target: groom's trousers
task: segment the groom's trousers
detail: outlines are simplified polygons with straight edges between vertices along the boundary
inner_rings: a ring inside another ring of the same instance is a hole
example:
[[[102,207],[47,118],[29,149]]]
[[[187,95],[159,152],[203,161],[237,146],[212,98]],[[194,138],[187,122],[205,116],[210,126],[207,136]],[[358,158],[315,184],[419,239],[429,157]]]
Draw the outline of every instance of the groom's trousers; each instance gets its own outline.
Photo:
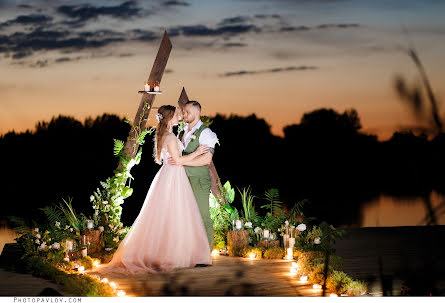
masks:
[[[213,248],[213,223],[211,219],[209,208],[209,199],[211,187],[211,181],[210,176],[189,176],[190,183],[192,187],[205,227],[209,243],[210,249],[211,251]]]

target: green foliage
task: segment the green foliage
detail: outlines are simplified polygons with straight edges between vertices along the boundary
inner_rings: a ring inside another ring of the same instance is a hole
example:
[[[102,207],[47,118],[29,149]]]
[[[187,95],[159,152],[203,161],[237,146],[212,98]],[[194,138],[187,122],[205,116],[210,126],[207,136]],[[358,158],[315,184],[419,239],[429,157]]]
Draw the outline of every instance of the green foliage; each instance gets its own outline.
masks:
[[[251,194],[251,191],[250,186],[247,188],[243,188],[243,190],[238,189],[241,199],[243,207],[243,210],[242,215],[244,218],[245,222],[250,222],[257,217],[257,213],[253,204],[253,199],[256,197]]]
[[[222,201],[217,197],[210,193],[209,201],[210,209],[210,215],[213,223],[214,237],[214,243],[227,243],[227,232],[232,225],[232,217],[235,213],[235,209],[228,205],[223,205]],[[229,181],[227,181],[224,186],[225,187],[220,187],[222,196],[230,203],[234,201],[234,190],[232,189]]]
[[[303,200],[296,202],[292,208],[291,209],[289,214],[290,218],[289,222],[292,224],[297,224],[297,222],[299,222],[296,218],[299,216],[304,217],[303,209],[304,205],[309,203],[309,200],[307,199],[303,199]]]
[[[262,249],[261,249],[257,247],[252,247],[254,248],[250,248],[243,256],[243,257],[250,258],[250,255],[253,254],[255,255],[255,259],[262,259],[263,253]]]
[[[121,153],[123,148],[124,148],[125,144],[125,142],[121,140],[113,139],[114,141],[114,155],[117,156]]]
[[[326,283],[326,288],[333,292],[337,294],[341,294],[346,293],[352,280],[347,274],[341,271],[338,271],[334,270],[328,277]]]
[[[69,202],[68,202],[64,199],[62,199],[66,206],[66,207],[62,204],[61,203],[58,207],[60,211],[61,210],[64,215],[66,219],[70,224],[76,231],[80,232],[82,226],[81,224],[81,220],[78,219],[74,209],[72,206],[72,198],[69,198]]]
[[[352,280],[349,284],[347,288],[346,294],[349,296],[359,296],[365,294],[367,291],[367,285],[365,282],[358,280]]]
[[[283,258],[285,255],[285,249],[281,247],[273,247],[266,249],[264,253],[264,258],[267,259],[283,259]]]
[[[280,201],[279,190],[275,188],[270,188],[272,189],[268,189],[265,193],[265,200],[269,202],[268,204],[261,206],[261,208],[267,208],[274,215],[278,215],[282,210],[281,211],[282,202]]]
[[[200,119],[204,125],[206,125],[208,127],[213,123],[213,119],[212,121],[208,116],[201,116]]]
[[[43,260],[40,257],[34,256],[26,259],[27,271],[34,276],[51,280],[57,284],[62,285],[63,289],[75,296],[114,296],[114,290],[108,284],[102,283],[86,275],[70,274],[60,270],[50,263]]]

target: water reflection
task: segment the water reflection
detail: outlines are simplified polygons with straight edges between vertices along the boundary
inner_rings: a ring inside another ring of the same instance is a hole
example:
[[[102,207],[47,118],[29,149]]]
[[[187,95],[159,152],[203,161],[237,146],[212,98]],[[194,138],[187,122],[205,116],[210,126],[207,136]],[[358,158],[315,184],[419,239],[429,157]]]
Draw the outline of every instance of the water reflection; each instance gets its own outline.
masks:
[[[432,191],[429,197],[407,197],[399,197],[381,194],[377,199],[364,203],[361,208],[362,220],[361,227],[378,227],[401,226],[411,226],[426,225],[427,221],[426,218],[430,208],[426,202],[429,198],[432,210],[437,209],[442,210],[444,209],[439,207],[445,202],[445,196],[440,194],[435,191]],[[445,212],[439,210],[436,214],[436,220],[438,225],[445,225]]]

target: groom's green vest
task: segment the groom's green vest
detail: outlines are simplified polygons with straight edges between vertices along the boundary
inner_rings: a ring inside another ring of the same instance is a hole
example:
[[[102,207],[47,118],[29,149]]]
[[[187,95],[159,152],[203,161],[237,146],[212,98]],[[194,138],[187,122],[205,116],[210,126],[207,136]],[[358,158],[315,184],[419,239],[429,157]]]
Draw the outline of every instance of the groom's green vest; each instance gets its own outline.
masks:
[[[189,177],[209,177],[209,172],[208,165],[200,166],[188,166],[184,165],[186,172]],[[183,155],[187,155],[195,151],[199,146],[199,138],[202,132],[207,126],[203,124],[192,134],[194,134],[196,138],[195,139],[191,139],[189,143],[182,153]],[[180,135],[180,139],[181,141],[184,134],[184,131],[182,131]]]

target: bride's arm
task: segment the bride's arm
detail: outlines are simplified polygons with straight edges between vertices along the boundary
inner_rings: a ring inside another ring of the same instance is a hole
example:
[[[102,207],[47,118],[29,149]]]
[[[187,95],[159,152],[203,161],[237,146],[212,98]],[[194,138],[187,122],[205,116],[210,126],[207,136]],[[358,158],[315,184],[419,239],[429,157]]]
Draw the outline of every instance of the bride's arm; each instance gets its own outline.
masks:
[[[176,140],[169,140],[167,143],[167,148],[176,165],[180,166],[181,165],[208,151],[208,147],[203,145],[200,145],[197,150],[193,152],[190,154],[183,156],[180,155],[178,149],[178,144]]]

